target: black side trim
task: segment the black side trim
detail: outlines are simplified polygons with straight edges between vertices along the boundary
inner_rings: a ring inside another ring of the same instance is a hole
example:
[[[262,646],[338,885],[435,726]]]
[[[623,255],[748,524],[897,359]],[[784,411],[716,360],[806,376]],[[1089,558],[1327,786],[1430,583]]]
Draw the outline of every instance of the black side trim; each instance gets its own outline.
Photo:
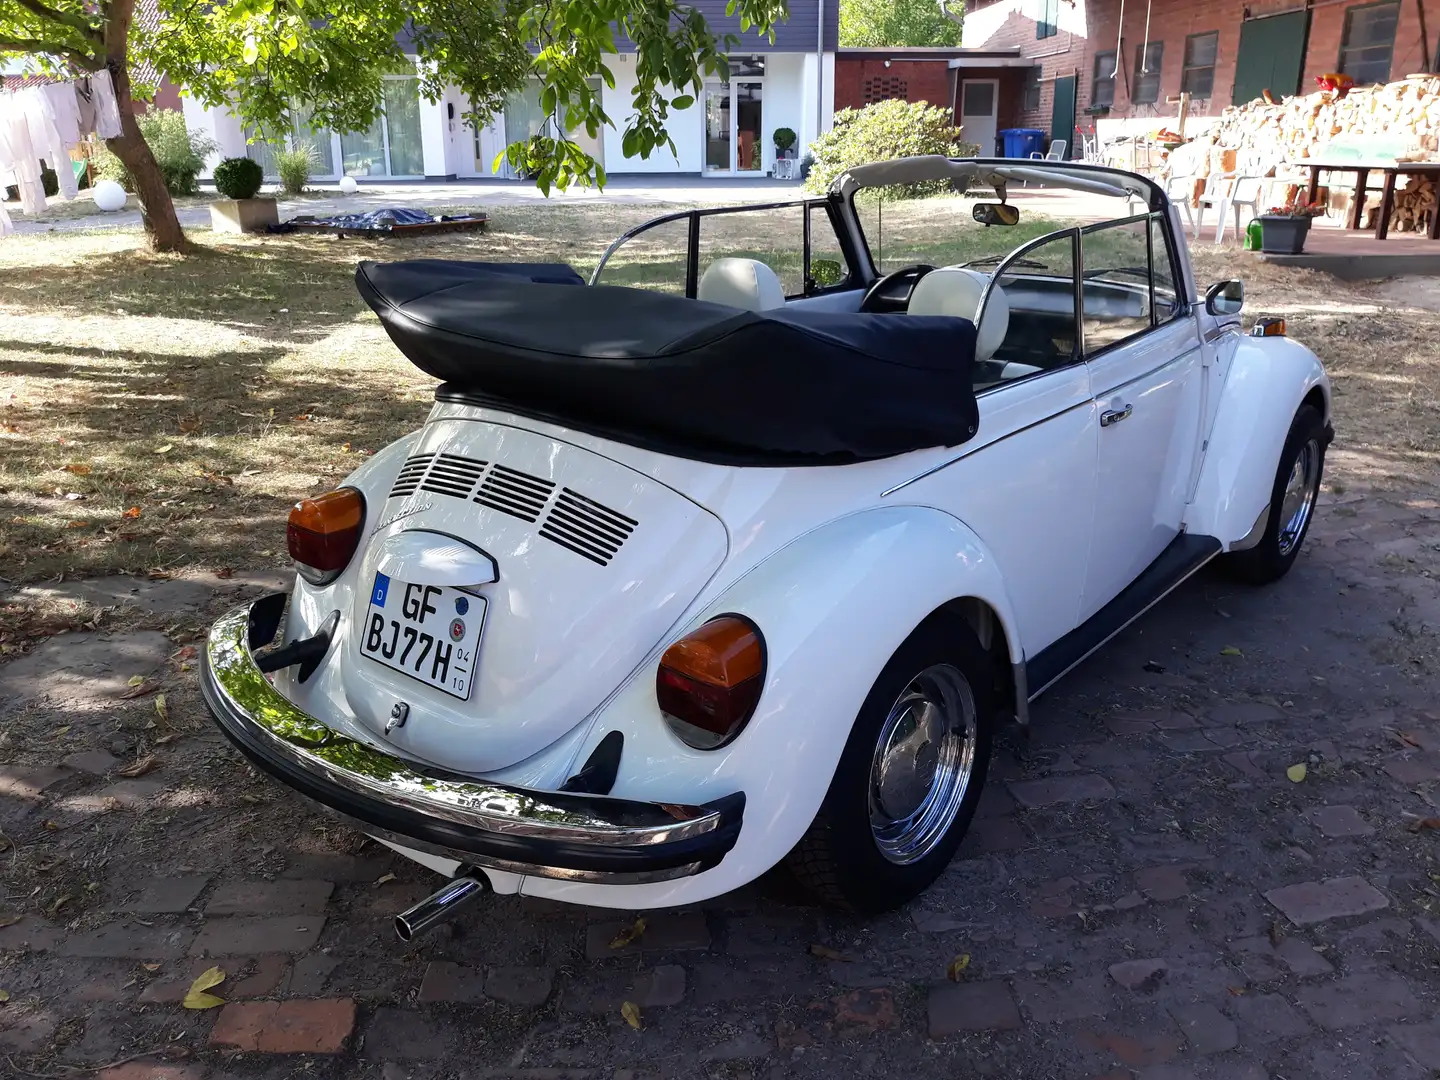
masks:
[[[227,708],[208,691],[205,700],[221,731],[258,768],[304,796],[366,824],[429,844],[524,865],[604,873],[624,874],[671,870],[699,862],[702,870],[714,867],[734,847],[742,824],[745,796],[739,791],[702,806],[721,813],[721,823],[709,833],[664,844],[625,846],[601,846],[517,837],[441,820],[349,791],[316,776],[274,753],[267,743],[255,737],[243,723],[230,716]],[[586,795],[546,793],[548,800],[561,806],[571,800],[578,809],[589,801]]]
[[[607,794],[611,791],[617,778],[624,740],[621,731],[611,731],[601,739],[581,769],[561,786],[560,791],[579,793]]]
[[[1217,538],[1182,533],[1124,590],[1083,624],[1043,650],[1026,662],[1026,676],[1032,699],[1060,677],[1117,634],[1220,552],[1222,545]]]

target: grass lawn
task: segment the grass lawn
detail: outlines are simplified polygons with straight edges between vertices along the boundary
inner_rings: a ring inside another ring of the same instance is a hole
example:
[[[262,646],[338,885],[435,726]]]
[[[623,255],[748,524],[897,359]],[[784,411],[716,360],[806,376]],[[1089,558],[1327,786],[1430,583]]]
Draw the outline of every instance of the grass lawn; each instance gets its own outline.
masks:
[[[0,242],[0,577],[15,582],[74,574],[284,566],[284,516],[294,498],[330,488],[370,453],[424,421],[435,382],[405,362],[353,289],[356,261],[422,257],[568,262],[587,273],[619,233],[674,207],[540,204],[497,208],[488,232],[396,241],[340,240],[314,236],[230,237],[194,230],[199,251],[185,258],[147,254],[137,231],[9,237]],[[1440,356],[1437,294],[1342,284],[1318,275],[1267,267],[1250,257],[1195,245],[1202,282],[1239,274],[1250,283],[1248,314],[1284,314],[1293,334],[1325,358],[1340,391],[1339,436],[1331,474],[1391,485],[1429,483],[1440,448]],[[885,207],[885,265],[947,261],[1004,251],[1051,226],[1038,222],[986,230],[969,222],[970,204],[963,200],[931,200]],[[790,209],[706,220],[701,265],[713,254],[749,252],[774,264],[793,290],[799,281],[800,215]],[[683,224],[661,228],[626,250],[606,282],[682,281]]]

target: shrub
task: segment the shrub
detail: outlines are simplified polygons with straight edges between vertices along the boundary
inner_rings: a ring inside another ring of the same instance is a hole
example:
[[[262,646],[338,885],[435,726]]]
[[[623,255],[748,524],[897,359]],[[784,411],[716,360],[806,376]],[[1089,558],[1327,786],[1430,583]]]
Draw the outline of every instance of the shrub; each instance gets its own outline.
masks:
[[[781,127],[774,130],[772,138],[775,146],[782,154],[794,147],[797,141],[797,136],[794,130],[787,127]]]
[[[226,158],[218,164],[214,171],[214,179],[217,190],[227,198],[237,200],[253,198],[260,189],[263,182],[263,170],[259,163],[247,157]]]
[[[171,195],[194,194],[197,190],[196,178],[204,166],[205,157],[219,149],[215,141],[203,135],[189,133],[182,113],[176,110],[153,109],[137,118],[140,129],[156,160]],[[116,180],[128,191],[134,192],[134,181],[120,159],[103,147],[94,159],[100,177]]]
[[[809,191],[820,193],[826,191],[835,179],[852,167],[877,161],[932,154],[954,157],[975,156],[978,147],[961,141],[961,134],[947,109],[893,99],[869,105],[860,110],[845,109],[835,114],[832,129],[814,142],[809,149],[815,159],[804,184]],[[900,187],[891,194],[899,197],[918,197],[948,191],[948,183],[941,181]]]
[[[276,171],[285,194],[293,196],[303,192],[318,161],[318,154],[315,148],[307,143],[290,150],[276,151],[274,155]]]

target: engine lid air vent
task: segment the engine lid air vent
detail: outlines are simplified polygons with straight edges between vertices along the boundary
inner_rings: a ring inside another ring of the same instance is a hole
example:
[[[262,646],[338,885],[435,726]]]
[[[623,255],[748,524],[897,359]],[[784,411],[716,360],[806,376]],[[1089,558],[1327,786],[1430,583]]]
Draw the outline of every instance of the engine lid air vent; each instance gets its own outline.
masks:
[[[497,463],[489,472],[474,498],[475,502],[530,522],[537,520],[556,485],[553,481],[544,480]]]
[[[564,487],[540,530],[541,536],[601,565],[608,564],[639,522],[631,518]]]
[[[463,499],[469,498],[488,462],[440,452],[431,466],[421,486],[422,490]]]
[[[432,453],[413,456],[404,463],[390,492],[389,498],[405,497],[412,494],[417,490],[427,468],[436,455]]]

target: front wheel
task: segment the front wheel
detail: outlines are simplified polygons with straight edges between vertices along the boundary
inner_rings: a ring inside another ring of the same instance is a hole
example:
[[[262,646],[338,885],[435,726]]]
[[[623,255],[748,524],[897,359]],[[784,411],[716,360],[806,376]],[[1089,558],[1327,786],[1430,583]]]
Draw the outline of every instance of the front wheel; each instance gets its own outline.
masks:
[[[970,628],[958,621],[936,619],[922,625],[899,648],[878,677],[857,716],[818,817],[787,860],[796,877],[823,901],[845,909],[871,913],[898,908],[928,887],[948,865],[973,819],[987,773],[996,725],[990,662]]]
[[[1238,577],[1253,584],[1268,584],[1284,576],[1295,562],[1311,523],[1322,477],[1326,442],[1323,419],[1313,406],[1303,404],[1296,413],[1282,451],[1273,486],[1269,513],[1260,542],[1254,548],[1226,555],[1224,565]]]

